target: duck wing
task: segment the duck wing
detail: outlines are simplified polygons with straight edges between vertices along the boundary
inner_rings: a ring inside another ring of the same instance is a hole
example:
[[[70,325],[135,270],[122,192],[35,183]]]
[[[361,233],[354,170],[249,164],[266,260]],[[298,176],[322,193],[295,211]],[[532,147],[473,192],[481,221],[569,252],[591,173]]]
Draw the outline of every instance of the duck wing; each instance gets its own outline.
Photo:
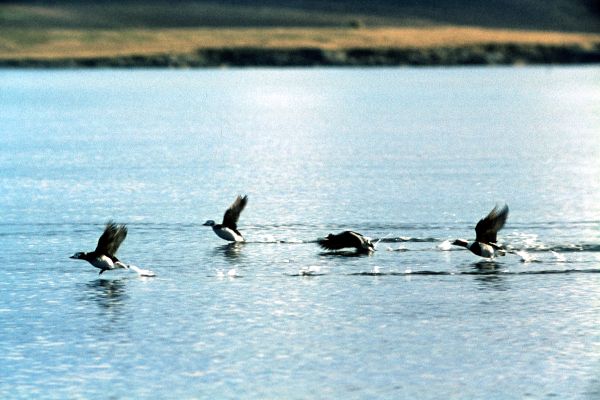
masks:
[[[127,234],[127,227],[124,225],[118,225],[112,221],[109,221],[106,225],[105,229],[103,233],[100,237],[95,251],[101,254],[104,254],[110,256],[114,256]]]
[[[503,207],[495,206],[486,217],[480,220],[475,227],[476,235],[476,241],[484,243],[495,243],[497,240],[497,232],[505,225],[509,212],[509,207],[505,204]]]
[[[345,231],[338,234],[330,234],[325,238],[318,239],[317,242],[322,249],[331,250],[337,250],[350,247],[358,248],[362,247],[363,237],[362,235],[356,232],[350,231]]]
[[[246,195],[242,197],[238,195],[236,199],[226,211],[224,215],[222,225],[229,228],[233,230],[237,230],[237,222],[241,213],[244,209],[247,203],[248,199]]]

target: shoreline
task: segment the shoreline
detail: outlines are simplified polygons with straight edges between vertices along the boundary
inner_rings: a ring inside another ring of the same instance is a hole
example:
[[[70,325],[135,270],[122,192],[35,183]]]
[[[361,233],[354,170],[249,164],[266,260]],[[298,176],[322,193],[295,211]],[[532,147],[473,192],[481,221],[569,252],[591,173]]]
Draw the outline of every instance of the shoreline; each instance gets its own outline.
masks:
[[[600,34],[591,34],[444,26],[424,28],[337,28],[181,29],[47,30],[0,29],[0,67],[36,68],[155,67],[190,68],[217,67],[299,67],[322,66],[354,67],[377,66],[443,66],[476,65],[567,64],[583,64],[600,63]]]
[[[8,68],[183,68],[234,67],[361,67],[394,66],[449,66],[472,65],[515,65],[592,64],[600,63],[600,42],[590,46],[574,44],[554,45],[511,43],[490,43],[477,45],[429,47],[372,48],[362,47],[339,49],[328,49],[316,47],[274,48],[248,47],[214,48],[202,48],[190,53],[125,54],[108,56],[54,57],[26,57],[0,58],[0,67]]]

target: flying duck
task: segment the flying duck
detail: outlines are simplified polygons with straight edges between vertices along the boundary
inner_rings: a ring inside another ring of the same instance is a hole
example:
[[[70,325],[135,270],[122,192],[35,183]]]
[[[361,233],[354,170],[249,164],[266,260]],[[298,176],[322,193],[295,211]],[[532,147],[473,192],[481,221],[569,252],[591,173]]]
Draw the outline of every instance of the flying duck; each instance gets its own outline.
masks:
[[[486,217],[481,219],[477,224],[475,228],[476,234],[476,239],[472,243],[462,239],[457,239],[451,244],[467,248],[476,255],[486,258],[492,258],[498,255],[504,255],[505,251],[497,243],[497,232],[505,225],[509,212],[509,207],[505,204],[503,207],[495,206]]]
[[[237,229],[237,222],[241,213],[247,204],[248,198],[246,195],[242,197],[238,195],[236,199],[226,211],[223,218],[223,222],[220,224],[215,224],[215,221],[211,220],[206,221],[203,225],[212,227],[212,228],[216,235],[225,240],[236,242],[242,242],[245,240],[241,233]]]
[[[106,271],[120,268],[129,269],[129,266],[119,261],[115,255],[119,247],[127,235],[127,227],[124,225],[118,225],[110,220],[106,225],[104,232],[99,238],[97,246],[95,250],[91,252],[78,252],[69,257],[72,259],[78,259],[87,261],[95,267],[100,269],[99,275]]]
[[[355,248],[359,252],[371,252],[375,250],[374,246],[370,239],[354,231],[344,231],[338,234],[330,234],[325,238],[318,239],[317,242],[322,249],[331,250],[339,250],[345,248]]]

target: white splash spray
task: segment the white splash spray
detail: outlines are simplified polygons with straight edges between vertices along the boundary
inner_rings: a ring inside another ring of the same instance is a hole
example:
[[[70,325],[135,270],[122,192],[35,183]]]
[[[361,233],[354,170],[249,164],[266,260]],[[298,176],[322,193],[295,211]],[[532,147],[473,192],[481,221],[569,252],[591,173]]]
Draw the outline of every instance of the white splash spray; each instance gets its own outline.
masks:
[[[142,269],[134,265],[130,264],[126,267],[131,270],[135,272],[141,277],[154,277],[156,276],[154,272],[151,271],[146,269]]]

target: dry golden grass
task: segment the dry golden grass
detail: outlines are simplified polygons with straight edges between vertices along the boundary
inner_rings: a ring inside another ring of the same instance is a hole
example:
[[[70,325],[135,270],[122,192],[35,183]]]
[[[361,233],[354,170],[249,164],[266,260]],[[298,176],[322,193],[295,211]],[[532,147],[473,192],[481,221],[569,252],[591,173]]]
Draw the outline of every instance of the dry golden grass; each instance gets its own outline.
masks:
[[[587,34],[552,32],[507,30],[461,27],[431,27],[427,28],[368,28],[357,29],[347,28],[296,28],[210,29],[135,29],[113,30],[74,30],[54,29],[44,30],[0,29],[0,59],[36,58],[41,59],[91,57],[106,57],[132,55],[184,54],[207,48],[234,48],[238,47],[261,48],[318,48],[331,50],[353,48],[412,48],[453,47],[482,44],[529,44],[556,45],[575,44],[586,47],[600,43],[600,34]]]

